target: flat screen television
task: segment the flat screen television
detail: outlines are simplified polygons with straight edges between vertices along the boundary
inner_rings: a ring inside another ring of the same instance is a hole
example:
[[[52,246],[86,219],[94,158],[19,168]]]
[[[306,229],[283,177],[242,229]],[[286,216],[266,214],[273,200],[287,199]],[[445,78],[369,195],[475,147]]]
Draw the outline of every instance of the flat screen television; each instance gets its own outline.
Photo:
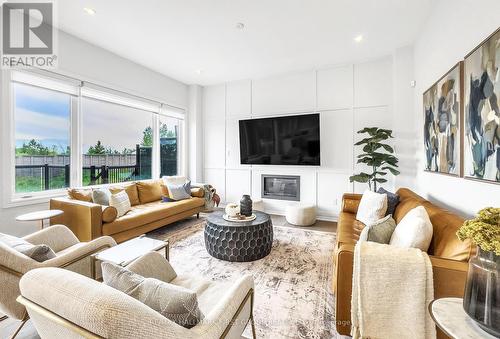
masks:
[[[307,114],[282,117],[265,118],[244,120],[239,120],[240,151],[241,164],[270,165],[299,165],[320,166],[320,127],[319,114]]]

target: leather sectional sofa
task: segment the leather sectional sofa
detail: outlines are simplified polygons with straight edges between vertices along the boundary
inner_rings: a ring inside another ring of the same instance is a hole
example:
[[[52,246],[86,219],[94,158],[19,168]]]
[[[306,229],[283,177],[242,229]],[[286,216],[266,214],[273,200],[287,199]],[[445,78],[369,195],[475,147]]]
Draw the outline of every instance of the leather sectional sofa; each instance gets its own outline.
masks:
[[[62,215],[52,219],[50,224],[62,224],[71,229],[80,241],[89,241],[104,235],[111,236],[119,243],[185,218],[198,214],[205,209],[204,191],[200,188],[191,189],[191,199],[172,202],[162,202],[162,195],[168,194],[162,186],[162,180],[148,180],[135,182],[118,186],[110,187],[110,191],[124,190],[128,195],[132,206],[131,210],[123,216],[117,218],[117,213],[114,207],[104,206],[92,203],[91,188],[68,189],[68,197],[50,199],[50,209],[57,209],[65,211]]]
[[[468,261],[475,252],[475,247],[468,241],[462,242],[456,237],[456,232],[465,220],[459,216],[441,208],[424,199],[408,189],[402,188],[397,191],[400,197],[400,201],[393,216],[397,223],[412,209],[420,205],[425,207],[432,222],[434,231],[432,241],[428,251],[433,268],[434,282],[434,298],[451,297],[463,297],[468,267]],[[351,302],[353,263],[354,248],[361,232],[365,225],[355,219],[362,194],[344,194],[342,208],[337,227],[337,236],[334,255],[334,271],[332,283],[332,289],[336,297],[335,313],[336,317],[336,327],[338,332],[343,335],[349,335],[351,327]],[[442,332],[438,331],[438,338],[447,338]]]

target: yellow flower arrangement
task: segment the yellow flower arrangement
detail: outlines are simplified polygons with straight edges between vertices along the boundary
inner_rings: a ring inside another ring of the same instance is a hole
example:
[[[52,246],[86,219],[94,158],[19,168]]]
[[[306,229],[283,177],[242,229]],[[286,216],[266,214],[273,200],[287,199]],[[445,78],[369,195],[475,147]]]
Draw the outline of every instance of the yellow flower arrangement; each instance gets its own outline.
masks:
[[[493,252],[497,255],[500,255],[500,208],[489,207],[479,211],[478,216],[474,219],[465,221],[461,227],[457,232],[457,237],[461,240],[469,239],[483,250]]]

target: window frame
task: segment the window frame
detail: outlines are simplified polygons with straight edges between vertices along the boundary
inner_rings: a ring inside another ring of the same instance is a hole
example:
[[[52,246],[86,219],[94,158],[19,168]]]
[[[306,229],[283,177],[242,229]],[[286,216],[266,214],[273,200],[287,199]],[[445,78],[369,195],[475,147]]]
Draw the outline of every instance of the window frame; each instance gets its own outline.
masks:
[[[83,153],[82,146],[83,136],[82,98],[87,97],[147,111],[152,114],[153,143],[152,158],[152,179],[159,178],[160,172],[159,122],[162,116],[179,119],[179,130],[178,141],[180,148],[177,167],[178,175],[184,175],[186,167],[185,141],[185,125],[186,113],[185,109],[176,107],[160,102],[97,84],[83,81],[57,73],[35,70],[2,70],[1,108],[4,113],[1,120],[2,150],[5,160],[2,165],[3,177],[1,181],[5,188],[2,193],[3,208],[8,208],[47,202],[52,198],[66,195],[66,188],[34,192],[16,193],[15,188],[15,113],[14,82],[23,83],[34,86],[71,94],[70,131],[70,182],[69,187],[81,187],[83,183],[82,157]],[[109,184],[91,185],[85,187],[103,187],[117,184],[118,183]]]

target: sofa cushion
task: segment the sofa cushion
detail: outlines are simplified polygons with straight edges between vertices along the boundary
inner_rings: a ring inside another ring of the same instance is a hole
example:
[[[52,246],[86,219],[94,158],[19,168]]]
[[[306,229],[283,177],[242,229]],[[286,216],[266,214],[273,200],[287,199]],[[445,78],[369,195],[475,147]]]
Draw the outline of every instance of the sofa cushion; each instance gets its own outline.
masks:
[[[384,194],[388,195],[387,196],[387,207],[386,216],[389,215],[393,215],[397,206],[399,202],[399,195],[396,194],[388,191],[381,187],[377,191],[377,193]]]
[[[367,225],[375,222],[385,216],[387,209],[387,195],[377,193],[367,190],[363,193],[356,215],[356,219]]]
[[[391,215],[388,215],[383,218],[372,224],[367,226],[361,233],[359,241],[363,240],[375,242],[383,244],[389,244],[393,233],[397,225]]]
[[[180,286],[168,283],[152,278],[145,278],[124,268],[109,262],[102,263],[103,280],[105,284],[125,293],[138,300],[179,325],[188,328],[195,326],[203,317],[198,305],[198,300],[195,292]]]
[[[109,189],[105,187],[101,188],[96,188],[92,190],[92,198],[94,203],[96,204],[108,206],[109,204],[109,199],[111,195],[111,193]]]
[[[34,245],[21,238],[5,234],[0,233],[0,241],[11,248],[28,257],[38,262],[42,262],[56,257],[55,252],[48,246],[44,244]]]
[[[147,203],[161,200],[162,195],[161,182],[158,180],[149,180],[147,181],[143,181],[137,182],[137,187],[140,203],[143,204]]]
[[[118,216],[118,212],[116,208],[112,206],[106,206],[102,205],[102,221],[105,223],[114,221]]]
[[[169,193],[169,197],[174,200],[177,201],[181,200],[188,199],[191,197],[190,185],[190,181],[185,182],[185,183],[178,185],[171,184],[167,185]]]
[[[407,213],[396,227],[390,240],[390,245],[398,247],[413,248],[418,248],[427,253],[433,234],[433,227],[425,208],[422,206],[418,206]]]
[[[195,187],[197,188],[191,188],[191,196],[200,198],[204,198],[205,194],[204,189],[200,187]]]
[[[205,200],[197,197],[184,200],[165,203],[158,201],[140,205],[132,206],[131,210],[125,215],[110,223],[103,224],[102,229],[103,235],[110,235],[131,229],[157,221],[195,208],[204,206]]]
[[[137,187],[137,185],[134,181],[134,183],[122,185],[120,186],[113,186],[109,188],[112,194],[115,194],[123,190],[126,192],[129,198],[130,202],[132,206],[139,205],[140,203]]]
[[[119,191],[118,193],[114,194],[111,195],[110,200],[110,206],[112,206],[116,208],[117,209],[118,217],[120,217],[126,214],[131,208],[131,204],[128,196],[126,192],[124,191]]]
[[[88,188],[70,188],[66,191],[68,192],[68,197],[72,199],[82,201],[89,202],[93,202],[92,195],[92,189]]]

